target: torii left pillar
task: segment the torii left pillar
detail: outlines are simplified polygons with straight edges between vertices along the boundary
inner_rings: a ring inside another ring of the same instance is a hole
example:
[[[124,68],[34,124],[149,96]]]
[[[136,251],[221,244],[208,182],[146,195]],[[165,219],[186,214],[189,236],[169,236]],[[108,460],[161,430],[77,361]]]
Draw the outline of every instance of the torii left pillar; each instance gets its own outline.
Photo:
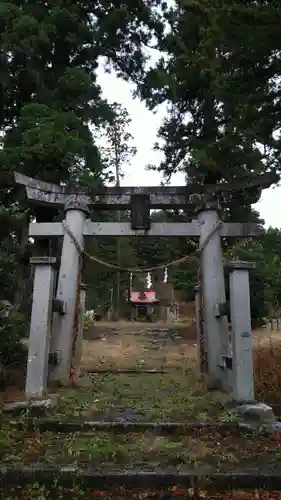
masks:
[[[56,294],[56,298],[63,302],[65,307],[65,314],[54,313],[51,347],[51,353],[57,353],[58,363],[50,368],[49,377],[49,382],[64,385],[70,384],[71,370],[71,365],[74,360],[75,353],[73,351],[74,332],[76,309],[77,281],[80,270],[81,257],[78,250],[70,236],[65,231],[61,257],[61,263]],[[85,203],[71,201],[66,204],[65,209],[66,215],[65,220],[68,227],[82,249],[84,248],[84,238],[83,233],[85,220],[89,212],[88,207]]]
[[[47,386],[48,364],[52,315],[55,269],[56,259],[51,257],[32,257],[29,262],[35,266],[33,297],[30,331],[27,372],[25,392],[26,400],[35,399],[39,399],[46,396]]]

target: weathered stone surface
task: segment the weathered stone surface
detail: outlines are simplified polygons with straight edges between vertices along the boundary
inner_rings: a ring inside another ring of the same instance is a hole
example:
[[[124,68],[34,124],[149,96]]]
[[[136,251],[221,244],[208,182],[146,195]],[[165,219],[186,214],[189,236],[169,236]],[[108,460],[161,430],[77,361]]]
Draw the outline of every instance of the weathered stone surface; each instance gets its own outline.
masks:
[[[259,427],[264,425],[271,424],[275,421],[274,413],[271,407],[263,403],[259,403],[255,404],[246,404],[238,406],[235,411],[239,422],[243,422],[251,427],[255,427],[259,428]]]
[[[274,415],[272,408],[264,403],[252,402],[240,404],[233,400],[226,401],[222,401],[218,404],[225,411],[232,416],[232,420],[238,424],[240,428],[252,431],[257,431],[261,433],[281,433],[281,422],[277,421]]]
[[[176,222],[170,223],[160,222],[162,223],[152,222],[149,230],[132,230],[130,222],[94,222],[86,220],[84,226],[83,235],[87,237],[100,236],[115,236],[122,237],[146,235],[156,237],[156,236],[185,237],[189,236],[200,237],[200,224],[195,220],[189,223]],[[252,223],[223,223],[220,230],[221,237],[238,238],[242,238],[250,236],[254,237],[260,235],[263,231],[258,224]],[[39,238],[52,237],[63,237],[65,231],[61,223],[57,222],[47,223],[49,222],[41,223],[32,222],[29,226],[29,233],[30,237]]]
[[[245,261],[233,261],[229,263],[229,295],[231,328],[231,344],[233,355],[232,372],[230,376],[234,399],[238,402],[255,402],[255,398],[253,378],[252,338],[250,294],[249,269],[253,268],[253,263]]]
[[[51,352],[58,351],[62,353],[60,364],[49,366],[49,381],[55,381],[60,382],[64,385],[68,385],[73,353],[72,351],[73,345],[73,333],[75,325],[76,307],[77,279],[79,275],[81,262],[79,253],[76,246],[67,232],[65,232],[61,253],[61,262],[58,279],[56,293],[56,298],[65,303],[65,314],[54,313],[53,316],[51,342]],[[85,212],[79,209],[74,209],[66,211],[66,225],[82,250],[84,246],[83,231],[86,216]]]
[[[249,177],[250,178],[217,185],[208,185],[204,184],[198,185],[191,183],[186,186],[122,187],[106,187],[98,192],[91,189],[83,188],[79,187],[79,192],[77,192],[78,186],[66,186],[64,187],[49,183],[25,176],[19,173],[15,173],[15,179],[18,184],[25,185],[28,199],[38,204],[52,204],[55,206],[64,206],[69,199],[72,201],[82,201],[88,204],[93,204],[104,209],[116,208],[121,205],[125,208],[130,208],[132,195],[140,194],[144,194],[148,195],[150,204],[157,208],[165,208],[165,206],[177,205],[179,207],[184,207],[189,205],[193,207],[205,201],[208,196],[216,196],[219,200],[221,205],[232,203],[237,197],[237,193],[243,191],[242,199],[255,203],[259,200],[261,193],[261,188],[269,187],[280,178],[274,172],[269,172],[262,175]]]
[[[56,263],[56,259],[55,257],[45,256],[40,256],[36,257],[31,257],[30,260],[30,264],[33,265],[55,265]]]
[[[252,270],[256,268],[256,263],[247,261],[235,260],[237,261],[232,261],[228,263],[228,267],[230,271],[239,270]]]
[[[263,427],[259,430],[266,432],[271,433],[281,433],[281,422],[274,420],[275,421],[266,424],[262,426]]]
[[[25,394],[26,399],[31,400],[45,397],[47,385],[49,348],[50,340],[50,334],[52,322],[52,305],[55,277],[55,270],[50,262],[45,262],[44,258],[40,257],[35,269],[33,293],[33,298],[30,327],[28,358],[27,372]]]
[[[33,400],[18,401],[4,404],[3,409],[3,413],[19,413],[23,410],[28,410],[32,412],[40,412],[38,413],[55,409],[57,405],[59,396],[57,394],[49,395],[45,398]]]

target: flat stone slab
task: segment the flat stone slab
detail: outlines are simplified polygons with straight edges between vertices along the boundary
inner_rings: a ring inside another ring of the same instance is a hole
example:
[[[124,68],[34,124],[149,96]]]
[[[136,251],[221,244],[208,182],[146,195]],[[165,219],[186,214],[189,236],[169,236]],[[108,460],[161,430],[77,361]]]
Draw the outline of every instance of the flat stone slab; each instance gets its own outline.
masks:
[[[182,336],[180,332],[175,329],[171,328],[152,328],[147,330],[147,335],[150,339],[152,343],[152,348],[158,349],[158,347],[166,346],[170,344],[174,344],[175,345],[186,341]]]
[[[107,419],[98,418],[84,421],[74,417],[70,419],[57,419],[56,416],[38,419],[28,418],[23,420],[9,420],[9,425],[20,429],[24,428],[32,431],[36,429],[42,432],[57,432],[66,434],[76,432],[91,432],[95,430],[98,432],[109,432],[125,434],[125,433],[138,432],[155,431],[160,435],[180,434],[191,435],[194,431],[205,430],[213,430],[222,434],[230,432],[233,436],[239,436],[246,434],[251,434],[268,435],[277,433],[281,433],[281,423],[275,420],[257,427],[247,423],[235,421],[229,422],[205,421],[196,421],[192,422],[182,421],[156,421],[136,420],[128,413],[125,418]],[[100,413],[97,417],[101,417]]]
[[[57,405],[59,396],[57,394],[53,394],[46,397],[47,398],[19,401],[5,403],[3,407],[3,413],[12,413],[16,414],[21,412],[23,410],[28,410],[35,413],[41,413],[45,411],[54,410]]]
[[[102,374],[129,374],[133,375],[144,374],[170,374],[172,370],[156,369],[143,369],[134,368],[130,369],[100,369],[86,370],[87,375]]]
[[[54,480],[59,485],[71,486],[79,477],[79,483],[91,485],[100,490],[110,490],[117,486],[143,490],[153,488],[168,488],[172,485],[183,486],[187,488],[194,488],[217,492],[230,489],[239,490],[250,490],[262,488],[271,491],[281,491],[281,468],[277,465],[273,467],[235,468],[228,472],[219,472],[215,469],[211,470],[189,466],[185,466],[178,468],[171,467],[167,468],[157,467],[128,467],[104,466],[96,468],[90,467],[81,468],[75,465],[51,465],[43,463],[32,464],[19,467],[12,467],[0,463],[0,481],[2,486],[23,486],[34,482],[46,485],[52,485]]]
[[[274,421],[267,424],[265,424],[260,428],[261,432],[265,432],[271,434],[281,433],[281,422],[274,420]]]
[[[91,416],[92,420],[101,421],[108,421],[115,422],[119,424],[137,423],[141,421],[146,421],[146,412],[140,409],[130,408],[109,408],[102,411],[94,412]]]
[[[95,430],[102,431],[124,433],[137,432],[156,431],[160,434],[164,434],[181,433],[188,434],[198,430],[215,430],[222,433],[226,432],[232,432],[239,435],[244,434],[246,430],[240,428],[239,424],[231,423],[201,422],[192,422],[158,421],[153,422],[115,421],[97,421],[93,420],[83,421],[74,418],[70,421],[64,420],[59,420],[49,418],[37,420],[36,421],[32,418],[24,421],[10,420],[10,425],[20,429],[23,427],[30,430],[38,430],[42,432],[46,431],[63,433],[84,432]],[[249,433],[253,432],[249,430]]]

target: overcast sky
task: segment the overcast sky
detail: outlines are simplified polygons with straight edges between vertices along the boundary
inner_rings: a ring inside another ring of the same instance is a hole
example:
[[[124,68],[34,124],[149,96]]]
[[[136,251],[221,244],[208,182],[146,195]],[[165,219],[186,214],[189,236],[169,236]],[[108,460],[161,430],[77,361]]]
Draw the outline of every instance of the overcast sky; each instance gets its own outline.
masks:
[[[130,131],[134,139],[134,143],[138,151],[131,164],[123,169],[126,177],[122,181],[122,185],[133,186],[138,186],[159,185],[161,180],[160,174],[152,171],[146,172],[145,165],[149,163],[158,165],[161,159],[161,154],[153,151],[153,146],[156,139],[157,130],[160,125],[166,109],[159,109],[156,114],[148,110],[145,105],[138,99],[133,99],[132,94],[133,87],[129,84],[116,77],[114,74],[106,74],[101,67],[98,73],[99,83],[103,90],[104,96],[111,102],[119,102],[122,106],[126,108],[130,115],[132,120]],[[261,216],[266,221],[266,226],[281,227],[281,187],[275,187],[263,191],[261,199],[254,207],[260,212]],[[174,175],[171,183],[174,185],[184,185],[184,176],[181,173]]]

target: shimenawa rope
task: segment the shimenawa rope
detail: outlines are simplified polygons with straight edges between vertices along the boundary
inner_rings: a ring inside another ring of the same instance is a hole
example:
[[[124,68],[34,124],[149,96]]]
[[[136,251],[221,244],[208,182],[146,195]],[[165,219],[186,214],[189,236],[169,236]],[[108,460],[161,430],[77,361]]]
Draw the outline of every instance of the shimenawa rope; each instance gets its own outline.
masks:
[[[70,238],[74,244],[80,256],[84,255],[90,260],[95,262],[108,268],[123,272],[142,273],[146,273],[182,264],[182,263],[194,258],[198,257],[205,248],[212,237],[220,228],[222,224],[221,220],[217,222],[217,223],[210,232],[210,233],[205,239],[199,246],[192,255],[186,255],[180,258],[164,264],[147,268],[129,268],[121,267],[111,263],[105,261],[93,255],[91,255],[83,249],[70,229],[67,224],[66,221],[62,221],[63,228]]]

